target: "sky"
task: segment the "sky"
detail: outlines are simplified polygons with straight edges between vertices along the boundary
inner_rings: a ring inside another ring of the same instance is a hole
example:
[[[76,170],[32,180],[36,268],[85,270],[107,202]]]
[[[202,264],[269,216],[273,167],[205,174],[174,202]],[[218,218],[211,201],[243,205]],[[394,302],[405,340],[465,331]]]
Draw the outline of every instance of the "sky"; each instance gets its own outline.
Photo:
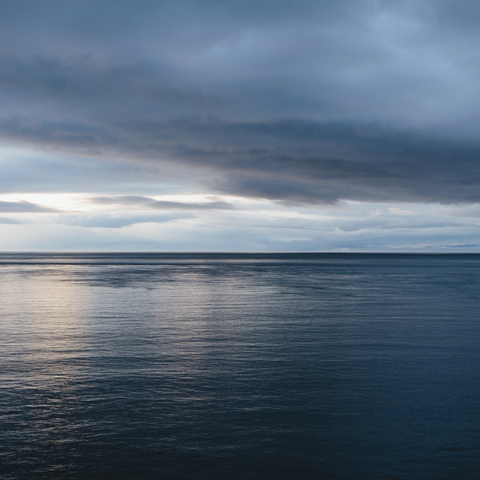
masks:
[[[473,0],[241,0],[135,0],[0,0],[0,251],[220,251],[271,252],[282,251],[480,252],[480,2]]]

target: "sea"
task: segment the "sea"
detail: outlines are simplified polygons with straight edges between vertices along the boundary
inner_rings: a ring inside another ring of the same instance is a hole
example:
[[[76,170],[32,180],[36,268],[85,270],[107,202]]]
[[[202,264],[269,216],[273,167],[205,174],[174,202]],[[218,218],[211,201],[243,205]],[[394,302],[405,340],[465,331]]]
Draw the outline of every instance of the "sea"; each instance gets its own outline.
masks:
[[[305,254],[0,253],[0,479],[24,479],[202,479],[209,480],[272,479],[366,480],[389,479],[480,479],[480,254]]]

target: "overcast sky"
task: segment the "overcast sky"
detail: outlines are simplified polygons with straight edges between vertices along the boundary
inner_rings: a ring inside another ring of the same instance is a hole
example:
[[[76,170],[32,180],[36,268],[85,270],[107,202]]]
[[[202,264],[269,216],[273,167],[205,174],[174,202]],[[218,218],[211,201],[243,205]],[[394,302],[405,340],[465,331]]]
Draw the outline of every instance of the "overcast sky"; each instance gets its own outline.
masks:
[[[98,0],[0,0],[0,250],[303,251],[480,251],[480,2],[472,0],[309,0],[197,0],[153,1]]]

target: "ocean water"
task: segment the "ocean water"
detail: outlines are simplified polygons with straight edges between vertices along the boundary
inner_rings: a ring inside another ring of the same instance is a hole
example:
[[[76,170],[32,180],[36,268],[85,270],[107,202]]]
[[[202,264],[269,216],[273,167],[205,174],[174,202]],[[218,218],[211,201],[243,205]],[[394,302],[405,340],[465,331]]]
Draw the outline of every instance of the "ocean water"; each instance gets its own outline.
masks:
[[[1,254],[0,259],[0,479],[24,479],[476,479],[480,478],[480,255],[240,254]]]

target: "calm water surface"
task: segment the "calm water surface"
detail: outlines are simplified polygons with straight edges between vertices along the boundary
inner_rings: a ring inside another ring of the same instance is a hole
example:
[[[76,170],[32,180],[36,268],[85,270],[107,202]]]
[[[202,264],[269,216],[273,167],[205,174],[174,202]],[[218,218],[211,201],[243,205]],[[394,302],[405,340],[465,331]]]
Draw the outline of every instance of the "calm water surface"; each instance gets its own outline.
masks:
[[[343,254],[250,255],[118,254],[4,254],[0,256],[0,479],[8,479],[480,479],[480,255],[365,255]]]

